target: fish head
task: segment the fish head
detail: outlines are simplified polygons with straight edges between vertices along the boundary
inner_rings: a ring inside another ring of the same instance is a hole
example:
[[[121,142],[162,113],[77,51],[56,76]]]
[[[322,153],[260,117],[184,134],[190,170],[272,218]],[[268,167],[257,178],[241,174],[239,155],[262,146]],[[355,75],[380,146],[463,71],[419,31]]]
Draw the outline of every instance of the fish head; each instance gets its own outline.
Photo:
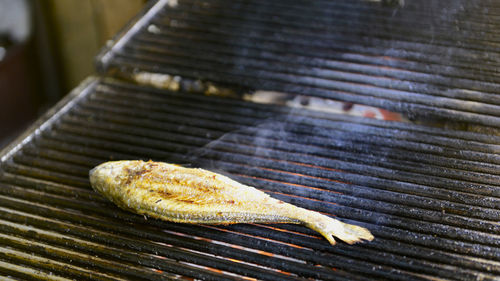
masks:
[[[112,161],[103,163],[97,166],[89,171],[89,177],[92,188],[99,193],[104,195],[117,194],[123,186],[123,182],[127,180],[129,174],[131,169],[140,169],[144,163],[143,161],[138,161],[123,160],[119,161]]]

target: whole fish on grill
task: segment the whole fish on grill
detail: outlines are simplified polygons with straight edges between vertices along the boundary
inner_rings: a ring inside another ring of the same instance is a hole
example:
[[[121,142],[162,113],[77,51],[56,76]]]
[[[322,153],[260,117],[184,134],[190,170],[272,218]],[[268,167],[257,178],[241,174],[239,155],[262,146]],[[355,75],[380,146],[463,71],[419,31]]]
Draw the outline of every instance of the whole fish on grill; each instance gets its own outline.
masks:
[[[273,198],[255,188],[237,182],[225,176],[201,169],[193,169],[165,163],[148,161],[115,161],[103,163],[90,171],[90,183],[94,189],[123,209],[163,220],[182,223],[211,224],[256,223],[289,223],[302,224],[320,233],[333,245],[335,244],[334,236],[350,244],[363,240],[373,240],[372,234],[365,228],[345,223],[322,214],[295,206]]]

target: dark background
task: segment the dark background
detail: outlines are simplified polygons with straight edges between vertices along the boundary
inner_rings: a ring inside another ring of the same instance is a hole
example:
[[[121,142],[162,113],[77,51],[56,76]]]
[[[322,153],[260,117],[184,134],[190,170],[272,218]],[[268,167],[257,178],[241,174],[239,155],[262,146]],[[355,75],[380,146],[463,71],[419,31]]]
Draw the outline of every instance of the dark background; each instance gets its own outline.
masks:
[[[43,1],[31,0],[0,0],[0,148],[4,147],[31,124],[35,120],[85,78],[95,72],[94,57],[105,43],[142,8],[146,0],[47,0]]]

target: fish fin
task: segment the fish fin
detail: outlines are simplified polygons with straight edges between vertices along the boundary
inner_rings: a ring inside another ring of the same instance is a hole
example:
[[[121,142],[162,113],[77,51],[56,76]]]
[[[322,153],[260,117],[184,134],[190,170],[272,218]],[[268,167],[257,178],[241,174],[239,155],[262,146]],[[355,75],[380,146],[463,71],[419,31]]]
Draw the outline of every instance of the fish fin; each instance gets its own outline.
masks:
[[[361,242],[363,240],[371,241],[375,238],[374,237],[369,230],[363,227],[358,226],[350,224],[342,223],[343,227],[343,230],[339,233],[333,233],[332,235],[337,237],[349,244],[353,244],[357,242]]]
[[[307,221],[304,221],[306,226],[318,232],[326,238],[332,245],[336,245],[335,237],[349,244],[352,244],[366,240],[370,241],[374,239],[374,237],[368,229],[358,226],[345,223],[338,220],[321,214],[316,214],[314,218]]]

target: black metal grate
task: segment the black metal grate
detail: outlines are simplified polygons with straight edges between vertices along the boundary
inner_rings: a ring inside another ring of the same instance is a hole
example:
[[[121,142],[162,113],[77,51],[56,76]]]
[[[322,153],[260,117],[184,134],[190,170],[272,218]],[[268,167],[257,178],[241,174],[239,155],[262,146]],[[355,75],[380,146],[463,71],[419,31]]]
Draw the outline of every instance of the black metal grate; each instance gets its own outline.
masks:
[[[196,280],[496,280],[500,277],[500,139],[494,135],[349,116],[231,99],[150,88],[143,84],[109,78],[90,78],[0,155],[0,280],[162,280],[167,279]],[[179,75],[186,80],[221,83],[232,89],[270,90],[368,104],[400,112],[415,118],[438,118],[500,128],[500,101],[496,94],[499,84],[498,22],[500,7],[495,1],[330,1],[160,0],[152,3],[97,59],[102,73],[130,77],[142,72]],[[240,224],[228,226],[209,226],[168,223],[124,212],[91,190],[88,180],[89,169],[107,160],[148,159],[207,168],[257,187],[279,199],[369,228],[376,238],[373,242],[350,246],[340,243],[334,247],[313,231],[297,225]]]
[[[500,80],[498,74],[500,57],[499,26],[500,6],[494,1],[429,1],[423,0],[401,1],[352,1],[348,0],[328,1],[267,1],[179,0],[176,6],[167,1],[159,1],[148,15],[131,29],[126,31],[121,40],[103,52],[99,60],[102,71],[116,69],[126,72],[137,70],[172,74],[215,82],[231,83],[256,89],[274,90],[297,94],[317,96],[371,105],[403,113],[413,118],[443,118],[449,120],[500,127],[500,100],[497,94]],[[385,7],[380,2],[400,2],[405,4]]]
[[[17,146],[9,149],[2,159],[0,181],[0,274],[14,279],[63,278],[82,280],[116,280],[120,279],[153,280],[183,278],[210,280],[232,280],[246,278],[270,280],[311,278],[325,280],[430,280],[493,280],[500,276],[500,228],[498,222],[500,206],[500,156],[496,137],[463,131],[441,130],[415,125],[324,113],[153,89],[108,79],[90,80],[59,106],[60,110]],[[89,187],[88,170],[104,160],[131,159],[149,159],[201,166],[225,173],[242,182],[256,186],[277,198],[368,227],[376,237],[373,242],[350,246],[341,243],[334,247],[313,232],[301,226],[246,224],[227,226],[204,226],[177,224],[151,220],[122,211],[93,192]]]

